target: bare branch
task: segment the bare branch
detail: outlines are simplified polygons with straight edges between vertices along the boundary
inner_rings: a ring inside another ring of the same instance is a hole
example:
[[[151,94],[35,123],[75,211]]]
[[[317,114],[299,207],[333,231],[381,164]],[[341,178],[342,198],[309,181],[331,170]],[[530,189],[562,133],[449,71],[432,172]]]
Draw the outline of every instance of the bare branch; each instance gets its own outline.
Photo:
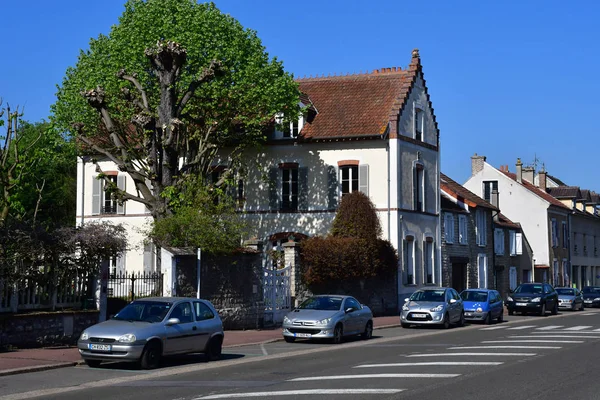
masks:
[[[146,111],[150,112],[146,93],[142,86],[137,79],[137,74],[127,75],[125,70],[121,69],[117,74],[118,77],[124,80],[131,82],[137,89],[140,94],[142,99],[142,103],[139,103],[136,98],[136,104]]]

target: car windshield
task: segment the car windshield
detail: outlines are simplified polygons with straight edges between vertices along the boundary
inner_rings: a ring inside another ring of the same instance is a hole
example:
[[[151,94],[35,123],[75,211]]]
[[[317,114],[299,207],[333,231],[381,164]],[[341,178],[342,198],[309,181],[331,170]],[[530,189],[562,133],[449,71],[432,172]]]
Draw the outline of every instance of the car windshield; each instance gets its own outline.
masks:
[[[123,320],[135,322],[147,322],[151,323],[160,322],[164,319],[171,307],[171,304],[166,302],[140,301],[135,301],[126,306],[112,318],[116,320]]]
[[[488,293],[483,291],[462,291],[461,296],[464,301],[477,302],[487,302],[488,297]]]
[[[341,297],[319,296],[310,298],[304,301],[298,308],[301,309],[322,310],[335,311],[340,310],[343,298]]]
[[[515,289],[514,293],[526,293],[537,294],[541,294],[543,293],[542,286],[541,284],[522,284]]]
[[[600,294],[600,287],[589,287],[589,286],[583,288],[583,293],[588,294]]]
[[[445,290],[421,290],[423,291],[418,291],[412,294],[409,299],[411,301],[440,302],[445,302]]]
[[[571,295],[571,296],[575,294],[574,291],[574,289],[564,288],[557,288],[556,290],[559,295]]]

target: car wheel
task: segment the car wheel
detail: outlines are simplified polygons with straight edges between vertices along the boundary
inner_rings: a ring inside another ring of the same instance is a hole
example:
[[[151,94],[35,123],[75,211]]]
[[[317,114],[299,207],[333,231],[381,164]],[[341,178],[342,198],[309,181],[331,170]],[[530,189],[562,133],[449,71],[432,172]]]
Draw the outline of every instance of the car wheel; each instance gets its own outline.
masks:
[[[487,325],[491,325],[492,323],[492,315],[491,311],[488,311],[488,313],[486,317],[485,324]]]
[[[546,304],[544,304],[546,303],[542,304],[542,307],[540,311],[539,315],[544,316],[546,315]]]
[[[372,321],[368,321],[366,325],[365,330],[362,334],[362,339],[367,340],[372,338],[373,330],[373,325]]]
[[[465,318],[464,313],[465,312],[461,313],[461,316],[459,321],[458,326],[461,327],[465,326]]]
[[[501,323],[505,320],[503,318],[504,310],[501,310],[501,311],[497,319],[498,324],[499,323]]]
[[[284,340],[288,343],[294,343],[296,339],[295,337],[284,336]]]
[[[401,323],[401,327],[406,329],[410,328],[410,324],[402,322]]]
[[[580,311],[584,311],[584,305],[582,301],[580,308]]]
[[[209,342],[207,346],[206,352],[206,356],[209,361],[216,361],[220,359],[222,354],[222,337],[218,336],[214,336]]]
[[[90,367],[95,368],[99,367],[102,362],[101,360],[85,359],[84,360],[85,364]]]
[[[341,324],[338,324],[335,328],[333,334],[333,338],[332,342],[335,344],[339,344],[342,342],[343,338],[343,328]]]
[[[443,329],[449,329],[450,327],[450,319],[448,314],[445,314],[444,316],[444,320],[442,324]]]
[[[508,313],[510,316],[514,315],[514,311],[510,309],[509,308]]]
[[[556,302],[555,301],[554,306],[551,313],[553,314],[551,315],[557,315],[558,313],[558,303]]]
[[[161,355],[161,345],[157,342],[149,342],[146,346],[142,354],[140,361],[140,365],[142,369],[154,369],[158,367],[160,363]]]

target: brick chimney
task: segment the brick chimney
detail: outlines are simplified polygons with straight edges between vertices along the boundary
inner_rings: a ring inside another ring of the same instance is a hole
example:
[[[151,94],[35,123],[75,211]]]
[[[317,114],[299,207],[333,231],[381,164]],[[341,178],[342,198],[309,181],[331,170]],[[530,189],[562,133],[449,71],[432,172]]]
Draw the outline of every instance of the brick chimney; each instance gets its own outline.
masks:
[[[521,158],[518,158],[516,164],[516,179],[518,183],[522,183],[522,163],[520,159]]]
[[[539,188],[545,192],[547,187],[547,173],[545,170],[541,170],[538,174],[539,186]]]
[[[484,164],[486,160],[486,156],[480,156],[476,153],[471,157],[472,165],[472,176],[483,170]]]
[[[522,167],[522,178],[528,182],[532,184],[534,184],[534,175],[535,171],[534,167],[528,166],[524,167]]]

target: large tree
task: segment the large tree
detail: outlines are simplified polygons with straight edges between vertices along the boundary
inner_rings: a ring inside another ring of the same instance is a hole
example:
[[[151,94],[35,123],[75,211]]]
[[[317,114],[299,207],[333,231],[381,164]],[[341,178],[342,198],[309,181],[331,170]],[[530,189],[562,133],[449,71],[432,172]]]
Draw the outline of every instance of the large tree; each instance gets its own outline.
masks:
[[[231,165],[228,171],[235,171],[235,161],[247,147],[262,142],[275,114],[282,111],[292,118],[298,113],[298,89],[293,77],[284,71],[280,61],[270,58],[255,32],[244,28],[231,16],[221,13],[212,3],[200,4],[193,0],[130,0],[125,5],[125,11],[110,33],[91,40],[89,50],[81,52],[76,67],[68,69],[53,109],[55,122],[66,130],[75,131],[87,150],[115,163],[121,171],[128,173],[135,183],[136,194],[122,192],[106,178],[106,184],[120,201],[134,200],[145,204],[156,221],[172,214],[171,199],[190,174],[207,176],[217,155]],[[227,182],[228,173],[218,183]]]

